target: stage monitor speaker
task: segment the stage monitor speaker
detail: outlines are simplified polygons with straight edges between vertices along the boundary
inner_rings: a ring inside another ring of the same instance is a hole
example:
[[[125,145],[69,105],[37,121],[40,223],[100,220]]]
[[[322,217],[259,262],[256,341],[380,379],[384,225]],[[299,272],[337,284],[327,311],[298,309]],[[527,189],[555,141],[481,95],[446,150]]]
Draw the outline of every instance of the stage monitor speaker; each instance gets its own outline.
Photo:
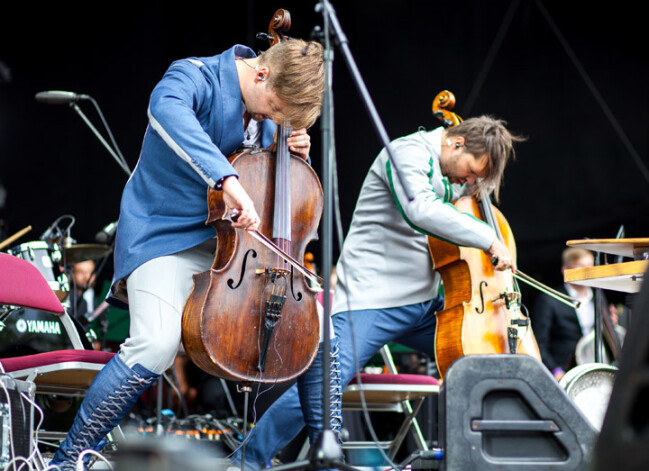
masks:
[[[35,391],[35,386],[33,382],[21,381],[5,376],[0,376],[0,469],[4,469],[10,461],[17,457],[30,458],[33,450],[33,434],[34,420],[33,405],[21,395],[24,394],[33,402]],[[21,461],[16,464],[16,470],[20,466],[25,464]]]
[[[614,470],[619,471],[649,470],[649,285],[646,281],[649,271],[644,276],[641,290],[633,296],[632,307],[632,320],[626,335],[616,377],[614,381],[609,404],[597,442],[593,458],[592,471]]]
[[[492,354],[466,356],[457,360],[449,369],[440,390],[439,405],[440,429],[440,445],[444,452],[441,468],[450,471],[576,470],[587,470],[597,438],[597,431],[540,361],[527,355]]]

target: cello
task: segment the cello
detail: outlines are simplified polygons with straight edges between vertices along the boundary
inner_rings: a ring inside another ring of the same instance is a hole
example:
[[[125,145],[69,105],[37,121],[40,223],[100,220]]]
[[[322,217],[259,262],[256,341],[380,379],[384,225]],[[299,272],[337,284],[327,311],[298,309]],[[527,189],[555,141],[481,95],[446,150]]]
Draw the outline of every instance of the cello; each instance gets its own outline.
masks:
[[[193,276],[194,285],[183,310],[182,341],[188,356],[203,370],[212,375],[241,382],[278,382],[291,380],[302,374],[314,360],[318,349],[320,324],[316,304],[317,293],[306,282],[309,272],[294,260],[303,260],[307,243],[317,237],[317,229],[323,209],[323,191],[318,178],[311,166],[301,158],[290,154],[286,140],[292,130],[285,126],[278,126],[274,145],[269,149],[248,149],[230,156],[229,160],[239,175],[239,180],[250,196],[261,219],[260,227],[254,233],[231,227],[232,215],[226,206],[221,192],[208,187],[208,217],[205,224],[216,230],[216,250],[211,270]],[[290,28],[290,16],[286,10],[277,10],[270,24],[271,46],[284,38],[283,32]]]
[[[440,273],[444,289],[444,309],[436,313],[437,323],[435,338],[435,352],[438,371],[442,378],[455,360],[464,355],[498,353],[527,354],[541,360],[540,352],[533,333],[529,318],[522,313],[521,294],[512,270],[497,271],[488,255],[482,249],[463,247],[428,236],[428,245],[435,269]],[[516,245],[511,228],[502,213],[492,205],[489,196],[484,190],[477,195],[460,197],[454,204],[460,212],[467,213],[485,222],[494,229],[496,235],[508,248],[516,265]],[[440,119],[446,128],[461,123],[463,119],[449,110],[455,106],[455,98],[451,92],[443,91],[436,96],[433,105],[433,114]]]

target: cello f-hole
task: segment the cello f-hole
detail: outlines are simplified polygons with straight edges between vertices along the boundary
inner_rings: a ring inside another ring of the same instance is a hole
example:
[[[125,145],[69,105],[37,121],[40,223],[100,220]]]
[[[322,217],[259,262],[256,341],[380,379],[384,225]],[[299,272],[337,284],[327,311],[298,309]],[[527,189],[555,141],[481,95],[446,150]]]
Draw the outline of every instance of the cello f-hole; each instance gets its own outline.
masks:
[[[291,289],[291,293],[294,299],[298,302],[302,300],[302,293],[298,292],[296,296],[294,289],[294,272],[293,267],[291,267],[290,284]]]
[[[479,309],[476,307],[475,309],[478,314],[480,314],[484,313],[485,308],[485,304],[483,290],[483,286],[488,286],[488,283],[485,281],[481,281],[479,287],[481,304],[481,308]]]
[[[258,256],[254,249],[251,249],[246,252],[241,266],[240,277],[236,285],[233,286],[235,280],[231,279],[228,279],[227,284],[231,289],[235,289],[239,287],[242,281],[245,274],[247,261],[248,256],[251,255],[253,259]]]

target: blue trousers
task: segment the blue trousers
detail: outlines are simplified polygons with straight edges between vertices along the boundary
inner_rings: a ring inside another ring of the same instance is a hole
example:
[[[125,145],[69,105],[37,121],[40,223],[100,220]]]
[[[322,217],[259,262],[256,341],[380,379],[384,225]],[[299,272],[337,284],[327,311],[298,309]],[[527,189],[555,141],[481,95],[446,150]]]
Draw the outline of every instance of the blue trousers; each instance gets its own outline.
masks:
[[[334,330],[339,343],[343,386],[347,384],[356,373],[357,367],[361,367],[385,345],[390,342],[395,342],[434,357],[435,330],[436,322],[435,313],[443,308],[443,299],[438,297],[426,302],[393,308],[364,310],[340,313],[333,316]],[[261,469],[267,467],[271,459],[299,433],[306,423],[302,412],[297,385],[290,388],[268,409],[248,435],[246,443],[245,461],[248,469]],[[241,456],[238,451],[231,457],[231,464],[240,466]],[[356,352],[357,363],[353,360]]]

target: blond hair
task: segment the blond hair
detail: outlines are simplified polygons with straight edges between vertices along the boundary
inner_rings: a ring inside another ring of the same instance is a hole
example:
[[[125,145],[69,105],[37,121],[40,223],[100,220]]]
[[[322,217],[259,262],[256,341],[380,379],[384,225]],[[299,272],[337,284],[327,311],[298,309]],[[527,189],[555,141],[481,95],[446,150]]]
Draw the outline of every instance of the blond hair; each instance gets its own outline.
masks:
[[[575,263],[583,258],[588,257],[594,260],[594,254],[590,251],[583,248],[577,247],[570,247],[563,250],[562,255],[562,265],[567,268],[571,268]]]
[[[286,106],[282,111],[283,117],[294,129],[310,128],[320,115],[324,90],[324,70],[323,49],[320,43],[312,41],[308,42],[300,39],[292,39],[277,43],[259,56],[259,66],[268,66],[270,71],[268,82],[270,88]]]
[[[453,137],[460,136],[464,138],[466,151],[478,159],[485,153],[488,157],[487,168],[487,177],[477,183],[475,192],[492,187],[496,201],[498,201],[500,188],[505,167],[509,159],[515,159],[515,153],[513,147],[513,142],[523,142],[526,138],[514,135],[506,128],[506,122],[486,115],[470,118],[447,129],[447,137]]]

